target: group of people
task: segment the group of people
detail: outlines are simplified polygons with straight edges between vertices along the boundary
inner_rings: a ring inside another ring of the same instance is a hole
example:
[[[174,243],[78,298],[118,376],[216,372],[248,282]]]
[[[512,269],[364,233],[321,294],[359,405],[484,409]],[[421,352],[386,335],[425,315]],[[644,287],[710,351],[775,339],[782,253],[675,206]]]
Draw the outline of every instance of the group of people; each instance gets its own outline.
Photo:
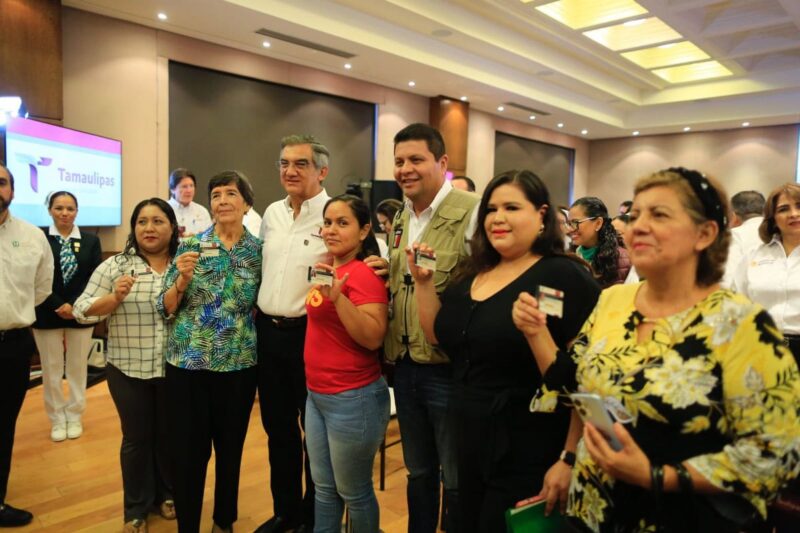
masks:
[[[441,133],[426,124],[411,124],[394,137],[394,176],[405,198],[375,207],[385,247],[376,237],[368,204],[353,195],[329,196],[323,186],[331,153],[311,135],[283,138],[278,167],[286,197],[268,206],[257,233],[246,228],[245,219],[253,204],[253,190],[246,176],[233,170],[213,176],[208,185],[210,215],[193,202],[195,176],[180,168],[170,178],[171,202],[151,197],[135,206],[124,251],[100,263],[100,246],[73,226],[78,200],[66,191],[49,197],[54,226],[44,233],[9,215],[14,178],[0,166],[0,287],[14,299],[0,311],[0,374],[4,382],[0,470],[4,501],[14,423],[25,391],[18,386],[33,346],[26,326],[32,325],[41,353],[49,335],[79,346],[66,332],[108,317],[108,386],[121,421],[125,533],[146,532],[148,512],[177,519],[179,532],[198,532],[207,466],[213,445],[216,461],[213,532],[231,531],[235,523],[242,452],[256,390],[268,445],[274,513],[256,532],[340,531],[346,505],[354,532],[379,532],[379,508],[372,482],[373,462],[389,421],[390,393],[380,362],[389,361],[406,468],[409,532],[436,532],[441,516],[447,532],[504,532],[506,510],[530,496],[545,498],[547,513],[558,507],[577,531],[739,531],[765,519],[780,490],[800,472],[800,310],[794,285],[800,239],[800,187],[788,184],[769,195],[759,228],[763,244],[742,252],[727,288],[721,286],[731,240],[728,199],[718,181],[690,169],[670,168],[640,179],[619,236],[603,201],[588,196],[560,209],[534,171],[516,169],[494,177],[480,196],[446,180],[448,158]],[[53,441],[80,436],[81,393],[68,400],[45,393]],[[597,396],[615,420],[612,436],[583,421],[570,393]],[[0,525],[30,521],[30,514],[2,503]],[[64,352],[52,348],[61,366]]]

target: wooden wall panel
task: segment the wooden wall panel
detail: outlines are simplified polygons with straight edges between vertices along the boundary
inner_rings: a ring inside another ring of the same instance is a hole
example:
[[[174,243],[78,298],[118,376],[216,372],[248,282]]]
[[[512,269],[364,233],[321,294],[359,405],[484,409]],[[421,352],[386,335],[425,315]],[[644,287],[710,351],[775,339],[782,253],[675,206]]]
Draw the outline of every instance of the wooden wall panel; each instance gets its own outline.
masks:
[[[21,96],[31,117],[58,124],[63,121],[62,44],[61,4],[59,0],[0,0],[0,95],[16,95]]]
[[[449,160],[448,168],[454,175],[465,174],[467,155],[468,131],[469,104],[456,99],[440,96],[430,99],[430,124],[441,132],[444,139]]]

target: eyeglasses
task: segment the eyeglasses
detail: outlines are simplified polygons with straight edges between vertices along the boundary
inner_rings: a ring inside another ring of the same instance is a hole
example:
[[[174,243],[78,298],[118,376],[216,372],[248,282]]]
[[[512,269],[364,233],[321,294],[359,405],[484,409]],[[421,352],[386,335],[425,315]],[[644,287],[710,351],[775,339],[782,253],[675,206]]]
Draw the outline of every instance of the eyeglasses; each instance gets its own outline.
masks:
[[[577,231],[579,228],[581,223],[592,220],[593,220],[599,217],[593,216],[595,217],[587,217],[582,219],[576,220],[571,220],[567,222],[567,226]]]
[[[302,172],[310,168],[311,164],[308,160],[304,159],[300,159],[295,161],[284,160],[282,159],[276,162],[276,166],[279,170],[283,172],[287,171],[290,167],[294,167],[297,172]]]

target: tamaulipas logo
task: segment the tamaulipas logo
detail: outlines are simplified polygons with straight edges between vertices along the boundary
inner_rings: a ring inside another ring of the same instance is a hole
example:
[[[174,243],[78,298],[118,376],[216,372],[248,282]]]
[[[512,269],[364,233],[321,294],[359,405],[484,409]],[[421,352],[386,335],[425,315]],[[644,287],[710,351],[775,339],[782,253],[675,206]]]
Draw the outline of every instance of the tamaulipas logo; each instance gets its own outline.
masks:
[[[31,187],[34,192],[38,192],[38,166],[49,166],[52,162],[52,158],[39,157],[39,158],[25,154],[18,154],[17,156],[19,161],[28,165],[30,170],[30,181]]]

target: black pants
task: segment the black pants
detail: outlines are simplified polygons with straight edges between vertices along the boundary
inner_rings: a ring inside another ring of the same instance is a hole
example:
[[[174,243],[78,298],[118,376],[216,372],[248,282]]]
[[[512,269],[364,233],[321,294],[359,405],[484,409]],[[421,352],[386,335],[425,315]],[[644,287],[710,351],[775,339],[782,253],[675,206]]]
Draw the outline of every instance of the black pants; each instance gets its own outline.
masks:
[[[146,519],[151,508],[173,498],[172,480],[167,438],[169,425],[167,411],[166,378],[139,379],[128,376],[110,364],[106,367],[108,387],[120,417],[122,436],[120,455],[124,495],[124,518],[126,522],[135,519]]]
[[[215,493],[213,519],[218,526],[228,529],[236,520],[241,459],[256,388],[257,376],[255,367],[239,371],[225,372],[181,369],[168,364],[166,370],[167,393],[170,421],[169,436],[173,470],[178,531],[182,533],[195,533],[199,531],[207,467],[213,443],[216,463]]]
[[[271,493],[273,497],[275,515],[283,516],[291,522],[302,522],[310,526],[314,523],[314,505],[315,491],[306,449],[301,430],[305,417],[305,406],[307,393],[304,364],[304,344],[306,327],[302,322],[298,327],[280,328],[267,316],[259,313],[256,320],[258,344],[258,387],[262,424],[268,436]],[[305,471],[306,490],[303,496],[303,471]]]
[[[33,338],[28,328],[5,332],[0,343],[0,504],[5,502],[14,440],[16,421],[25,397],[30,377],[30,360],[35,346]]]

